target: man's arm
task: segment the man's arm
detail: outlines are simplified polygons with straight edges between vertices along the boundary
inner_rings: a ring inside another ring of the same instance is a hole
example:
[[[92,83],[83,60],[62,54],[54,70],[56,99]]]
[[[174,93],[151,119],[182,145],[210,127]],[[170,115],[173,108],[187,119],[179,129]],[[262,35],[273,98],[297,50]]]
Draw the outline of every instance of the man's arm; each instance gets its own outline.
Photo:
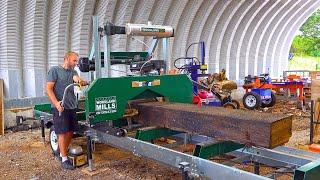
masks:
[[[63,108],[60,103],[57,99],[55,95],[53,90],[55,82],[47,82],[46,87],[46,91],[49,98],[53,105],[57,108],[59,112],[62,112],[63,110]]]

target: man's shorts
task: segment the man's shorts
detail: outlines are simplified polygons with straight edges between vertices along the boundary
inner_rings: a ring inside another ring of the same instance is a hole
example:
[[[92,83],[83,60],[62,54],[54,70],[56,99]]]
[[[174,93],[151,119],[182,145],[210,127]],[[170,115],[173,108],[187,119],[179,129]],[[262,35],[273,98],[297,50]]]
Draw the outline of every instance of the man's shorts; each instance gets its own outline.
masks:
[[[61,114],[61,116],[59,116],[59,112],[56,108],[52,108],[51,110],[53,115],[53,122],[54,130],[56,134],[63,134],[71,131],[75,132],[78,128],[78,122],[76,116],[76,110],[74,109],[64,109],[64,110]]]

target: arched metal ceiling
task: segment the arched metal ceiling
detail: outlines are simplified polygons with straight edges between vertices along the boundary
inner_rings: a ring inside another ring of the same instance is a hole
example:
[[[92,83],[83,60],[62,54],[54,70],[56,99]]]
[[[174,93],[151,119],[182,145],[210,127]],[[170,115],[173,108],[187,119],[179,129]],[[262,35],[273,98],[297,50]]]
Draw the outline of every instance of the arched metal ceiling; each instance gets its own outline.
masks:
[[[287,56],[295,33],[302,24],[320,5],[320,0],[83,0],[79,1],[61,0],[5,0],[0,2],[0,62],[0,77],[5,80],[5,92],[6,98],[14,98],[44,96],[44,87],[46,72],[50,66],[62,63],[64,53],[68,50],[76,51],[82,56],[87,56],[91,43],[92,15],[99,15],[100,24],[110,21],[118,25],[125,25],[125,23],[146,23],[151,20],[155,24],[169,25],[175,27],[175,37],[170,39],[170,54],[171,60],[184,55],[186,47],[191,43],[205,40],[206,46],[206,61],[209,66],[209,72],[217,72],[223,68],[225,68],[230,79],[238,80],[249,74],[257,74],[265,72],[269,69],[272,76],[279,76],[288,66]],[[123,51],[146,50],[145,46],[129,37],[117,35],[111,38],[112,50]],[[135,37],[149,44],[151,38],[141,37]],[[198,55],[197,49],[191,49],[188,55]],[[160,59],[162,53],[157,53]],[[156,52],[161,52],[160,47]]]

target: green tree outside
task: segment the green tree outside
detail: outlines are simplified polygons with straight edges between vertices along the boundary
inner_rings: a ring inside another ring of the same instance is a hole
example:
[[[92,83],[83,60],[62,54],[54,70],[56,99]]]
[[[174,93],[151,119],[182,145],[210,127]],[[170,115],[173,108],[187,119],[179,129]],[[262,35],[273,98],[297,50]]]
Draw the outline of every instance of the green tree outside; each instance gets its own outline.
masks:
[[[301,67],[305,67],[309,68],[305,70],[320,70],[320,9],[318,9],[313,15],[308,18],[306,22],[302,25],[300,29],[301,35],[299,35],[295,37],[291,46],[290,53],[294,53],[294,57],[289,63],[289,69],[295,68],[295,70],[299,64]],[[309,66],[312,64],[314,66]],[[302,64],[306,63],[306,65]]]

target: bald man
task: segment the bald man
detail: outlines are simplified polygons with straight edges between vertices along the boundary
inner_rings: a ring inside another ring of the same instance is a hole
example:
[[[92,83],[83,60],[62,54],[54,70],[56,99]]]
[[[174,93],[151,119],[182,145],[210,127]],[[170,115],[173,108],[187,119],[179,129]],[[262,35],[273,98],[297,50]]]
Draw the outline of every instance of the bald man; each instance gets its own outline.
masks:
[[[73,52],[67,52],[64,57],[64,62],[62,65],[56,66],[51,67],[48,73],[47,79],[46,90],[48,96],[52,104],[53,124],[55,132],[58,136],[58,146],[60,151],[60,155],[61,165],[63,169],[68,169],[73,170],[74,168],[71,162],[67,159],[68,152],[68,148],[71,142],[73,136],[73,132],[77,129],[78,123],[76,117],[76,97],[74,93],[73,88],[69,88],[66,94],[63,106],[62,106],[61,102],[65,88],[70,84],[76,83],[80,83],[82,85],[86,85],[87,83],[79,77],[77,72],[74,69],[77,63],[79,58],[77,53]]]

